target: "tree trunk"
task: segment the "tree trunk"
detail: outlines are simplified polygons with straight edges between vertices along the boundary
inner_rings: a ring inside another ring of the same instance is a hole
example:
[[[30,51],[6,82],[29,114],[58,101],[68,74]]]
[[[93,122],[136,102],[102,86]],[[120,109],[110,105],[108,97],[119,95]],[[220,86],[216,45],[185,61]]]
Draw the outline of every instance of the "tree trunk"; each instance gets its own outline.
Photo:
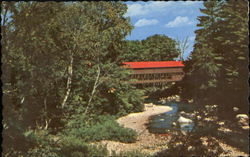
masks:
[[[71,89],[71,85],[73,73],[73,52],[70,57],[70,64],[68,68],[68,77],[66,90],[67,90],[66,94],[64,98],[61,106],[62,106],[63,109],[65,105],[70,93]]]
[[[90,97],[86,108],[84,113],[86,114],[87,113],[89,108],[94,95],[97,87],[98,87],[99,84],[98,83],[100,75],[100,68],[98,64],[97,69],[98,67],[97,72],[97,76],[93,87],[92,92]]]

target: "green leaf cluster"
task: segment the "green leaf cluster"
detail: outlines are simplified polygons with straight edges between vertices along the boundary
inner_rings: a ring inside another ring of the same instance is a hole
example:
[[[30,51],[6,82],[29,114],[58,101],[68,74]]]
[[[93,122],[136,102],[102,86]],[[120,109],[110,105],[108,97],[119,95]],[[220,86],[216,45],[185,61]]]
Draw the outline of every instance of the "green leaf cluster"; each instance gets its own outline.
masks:
[[[5,143],[4,154],[7,154],[15,150],[23,152],[28,151],[22,147],[30,148],[24,144],[20,145],[21,141],[25,141],[31,135],[27,132],[25,136],[20,136],[27,130],[34,130],[39,129],[50,130],[49,134],[55,134],[60,132],[70,123],[75,123],[75,119],[69,119],[73,121],[63,121],[63,119],[68,119],[74,115],[106,114],[119,115],[123,115],[130,112],[142,110],[142,100],[143,92],[136,89],[127,83],[129,72],[121,67],[121,57],[124,52],[125,38],[132,29],[128,18],[123,17],[127,10],[127,6],[121,2],[108,2],[47,2],[43,3],[37,2],[5,2],[1,3],[2,8],[1,13],[4,20],[1,27],[3,31],[2,67],[3,73],[3,99],[4,108],[3,112],[5,128],[4,133]],[[105,122],[106,128],[113,127],[114,132],[119,132],[119,128],[116,124]],[[100,124],[99,128],[95,128],[87,133],[88,134],[104,127]],[[118,135],[130,136],[124,130]],[[111,137],[111,135],[107,135],[106,139]],[[38,146],[42,142],[37,141]],[[76,130],[78,126],[74,126]]]
[[[248,104],[247,100],[248,90],[248,86],[247,82],[248,78],[248,67],[247,69],[248,61],[247,56],[249,52],[248,47],[249,38],[248,37],[248,14],[247,1],[208,1],[204,3],[204,8],[199,10],[204,14],[198,17],[199,23],[197,26],[201,28],[196,31],[196,38],[193,52],[186,64],[185,73],[186,71],[186,76],[183,82],[183,96],[194,98],[197,104],[214,103],[219,104],[223,111],[227,111],[234,106],[239,107],[244,112],[247,108]]]
[[[122,59],[126,61],[167,61],[177,59],[180,53],[180,51],[177,47],[178,43],[174,40],[168,37],[168,36],[156,34],[148,37],[145,39],[140,41],[138,40],[134,40],[128,41],[127,40],[125,49],[126,47],[125,53],[122,55]]]

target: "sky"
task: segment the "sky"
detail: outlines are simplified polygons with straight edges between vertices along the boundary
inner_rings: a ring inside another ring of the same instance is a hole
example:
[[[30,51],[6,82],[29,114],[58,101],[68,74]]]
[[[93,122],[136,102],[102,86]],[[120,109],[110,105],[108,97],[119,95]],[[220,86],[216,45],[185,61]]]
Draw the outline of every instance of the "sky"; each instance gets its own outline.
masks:
[[[127,13],[125,15],[126,17],[130,17],[131,23],[134,27],[130,35],[125,38],[128,40],[141,40],[145,39],[150,36],[156,34],[163,34],[173,39],[177,39],[182,40],[188,37],[188,41],[189,47],[184,54],[184,59],[186,59],[189,55],[193,48],[195,36],[194,30],[200,29],[196,25],[198,22],[197,17],[203,14],[198,10],[203,7],[203,1],[150,1],[146,2],[140,1],[133,2],[131,1],[125,2],[128,7]]]

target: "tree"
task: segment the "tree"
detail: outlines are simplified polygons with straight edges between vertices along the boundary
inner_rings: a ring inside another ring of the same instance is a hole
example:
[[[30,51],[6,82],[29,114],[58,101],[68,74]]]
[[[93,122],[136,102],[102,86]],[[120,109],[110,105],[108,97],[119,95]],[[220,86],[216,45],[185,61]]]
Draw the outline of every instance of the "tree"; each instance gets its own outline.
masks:
[[[246,0],[239,3],[232,1],[209,1],[204,3],[205,8],[200,11],[206,15],[198,18],[200,22],[198,25],[202,28],[196,31],[196,41],[189,66],[186,67],[187,74],[184,80],[186,87],[186,93],[190,92],[194,98],[199,104],[214,103],[220,104],[220,108],[225,111],[234,106],[236,106],[244,110],[247,106],[246,98],[247,94],[247,56],[248,52],[247,47],[248,43],[247,28],[247,13]],[[188,86],[191,89],[187,89]]]
[[[229,1],[223,5],[222,10],[219,15],[222,20],[220,21],[218,34],[219,34],[217,38],[215,38],[216,42],[220,43],[220,45],[217,52],[221,58],[218,58],[219,62],[224,66],[220,74],[219,83],[219,87],[222,91],[226,97],[231,98],[224,100],[225,106],[231,107],[236,106],[240,108],[244,113],[248,108],[248,104],[247,100],[248,94],[248,82],[247,84],[248,76],[248,67],[247,69],[248,61],[247,56],[249,52],[248,49],[249,40],[248,35],[248,20],[247,11],[248,13],[247,1],[243,1],[239,3],[234,1]]]
[[[194,98],[197,104],[201,103],[205,104],[215,98],[210,97],[214,92],[217,85],[217,80],[216,78],[220,67],[216,64],[215,59],[216,55],[214,49],[214,38],[216,31],[216,26],[217,20],[216,16],[215,16],[220,9],[220,3],[216,1],[209,1],[203,3],[205,8],[200,11],[206,15],[204,16],[197,17],[200,22],[197,26],[201,27],[201,29],[195,31],[196,35],[196,40],[193,51],[191,55],[191,59],[188,64],[185,68],[186,76],[183,81],[184,88],[183,92]]]
[[[3,16],[10,12],[10,20],[5,20],[4,28],[5,34],[3,39],[4,43],[3,60],[4,104],[4,126],[5,148],[4,152],[12,152],[11,149],[19,151],[26,152],[29,147],[35,147],[34,141],[30,144],[28,139],[24,135],[26,131],[35,130],[51,130],[56,133],[65,126],[62,119],[66,119],[75,114],[90,114],[94,113],[101,114],[125,114],[129,112],[142,110],[142,93],[137,91],[136,89],[126,82],[129,72],[120,66],[119,56],[123,53],[124,47],[124,38],[132,29],[128,19],[123,17],[126,11],[126,5],[120,2],[70,2],[62,3],[48,2],[44,3],[34,2],[6,2],[4,5]],[[23,142],[14,142],[17,139]],[[17,144],[12,146],[13,142]],[[20,143],[26,143],[21,146]]]
[[[144,59],[147,61],[160,61],[173,60],[173,59],[178,57],[179,53],[178,49],[177,48],[177,42],[172,39],[164,35],[154,35],[152,36],[151,36],[142,41],[142,45],[143,44],[145,48],[145,52]]]
[[[144,39],[146,40],[138,41],[139,40],[133,41],[127,41],[127,45],[126,47],[125,54],[123,54],[123,60],[130,61],[162,61],[173,60],[177,58],[179,54],[180,53],[178,48],[177,47],[177,42],[174,40],[164,35],[157,35],[157,34]]]
[[[121,56],[123,61],[132,61],[130,62],[137,61],[143,61],[144,55],[146,55],[145,53],[145,49],[143,45],[142,46],[142,41],[138,40],[130,40],[126,41],[126,46],[124,47],[125,49],[125,53]]]
[[[182,40],[179,40],[177,37],[177,45],[178,49],[180,52],[180,53],[178,57],[182,62],[184,60],[183,56],[185,52],[188,48],[189,47],[188,43],[188,39],[190,38],[187,37]]]

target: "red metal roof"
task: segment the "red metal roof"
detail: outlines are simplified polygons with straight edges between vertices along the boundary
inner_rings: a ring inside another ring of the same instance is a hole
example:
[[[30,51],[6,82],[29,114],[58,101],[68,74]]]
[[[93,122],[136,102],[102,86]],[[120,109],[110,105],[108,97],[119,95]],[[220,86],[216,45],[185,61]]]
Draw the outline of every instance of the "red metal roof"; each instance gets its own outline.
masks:
[[[184,67],[184,63],[183,65],[182,61],[150,61],[146,62],[124,62],[122,63],[126,66],[124,67],[134,68],[132,69],[141,68],[156,68],[171,67]]]

